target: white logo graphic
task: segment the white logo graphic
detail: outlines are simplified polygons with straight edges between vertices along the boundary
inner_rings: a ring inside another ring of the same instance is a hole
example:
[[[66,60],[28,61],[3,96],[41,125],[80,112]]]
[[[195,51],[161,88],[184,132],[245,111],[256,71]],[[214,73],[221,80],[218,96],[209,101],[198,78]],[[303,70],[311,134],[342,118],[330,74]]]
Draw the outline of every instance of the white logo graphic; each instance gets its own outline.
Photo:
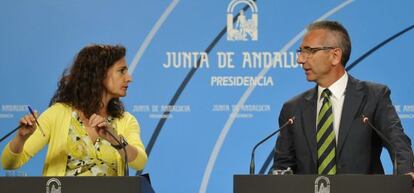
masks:
[[[251,40],[256,41],[258,40],[258,10],[255,2],[251,0],[232,0],[228,6],[227,11],[227,40],[234,41],[247,41],[249,36]],[[249,6],[252,13],[250,19],[247,18],[243,10],[240,10],[238,15],[236,19],[236,23],[233,25],[233,19],[234,15],[233,13],[235,6],[241,3],[245,4]]]
[[[327,177],[323,176],[320,176],[316,178],[315,183],[315,191],[313,192],[318,193],[330,193],[330,181]]]
[[[56,178],[52,178],[48,180],[46,184],[46,193],[61,193],[61,182]]]

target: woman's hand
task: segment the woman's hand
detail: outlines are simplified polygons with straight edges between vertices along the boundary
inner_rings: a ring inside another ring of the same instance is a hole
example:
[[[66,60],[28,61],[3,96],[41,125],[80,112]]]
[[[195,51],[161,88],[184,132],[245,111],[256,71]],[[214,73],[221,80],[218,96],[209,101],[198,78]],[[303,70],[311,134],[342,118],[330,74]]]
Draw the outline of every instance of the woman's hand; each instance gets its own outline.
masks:
[[[11,141],[9,145],[10,145],[10,150],[13,152],[18,154],[22,152],[23,148],[24,145],[27,139],[33,134],[36,129],[36,125],[35,118],[32,114],[27,114],[20,119],[19,124],[20,127],[17,134]],[[35,116],[37,116],[37,112],[34,112]]]
[[[107,120],[107,119],[99,115],[95,114],[93,114],[89,119],[89,123],[90,127],[94,128],[96,131],[99,137],[106,140],[111,143],[112,146],[121,145],[117,142],[121,142],[121,138],[119,135],[115,134],[115,132],[111,125]],[[138,154],[138,150],[134,147],[129,145],[127,145],[122,149],[124,150],[118,149],[118,151],[121,155],[122,158],[125,159],[125,151],[127,154],[128,162],[135,160]],[[116,139],[116,140],[110,135],[112,134]]]
[[[27,114],[21,118],[19,122],[20,128],[19,128],[17,137],[19,137],[25,141],[26,140],[33,134],[36,129],[36,125],[35,118],[32,114]],[[37,112],[35,112],[35,116],[37,116]]]
[[[115,133],[111,125],[107,120],[107,119],[99,115],[95,114],[93,114],[89,119],[89,125],[96,130],[97,133],[99,137],[108,141],[112,144],[117,144],[117,140],[119,140],[119,136],[115,134]],[[111,134],[115,137],[116,137],[116,140],[112,137]]]

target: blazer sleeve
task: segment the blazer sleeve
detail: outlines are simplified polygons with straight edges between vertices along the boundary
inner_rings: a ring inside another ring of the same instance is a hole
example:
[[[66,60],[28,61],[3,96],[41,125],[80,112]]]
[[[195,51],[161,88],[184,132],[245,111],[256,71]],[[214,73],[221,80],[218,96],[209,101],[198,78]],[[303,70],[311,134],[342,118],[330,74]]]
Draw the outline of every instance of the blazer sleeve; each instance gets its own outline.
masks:
[[[294,130],[288,127],[292,127],[292,125],[288,125],[287,128],[281,130],[280,134],[277,139],[276,144],[274,158],[274,164],[272,168],[275,169],[279,169],[286,170],[289,166],[295,173],[296,171],[296,165],[297,167],[296,161],[295,150],[293,142],[293,135],[292,131]],[[284,104],[281,110],[279,117],[279,127],[288,121],[289,117],[289,116],[293,114],[291,113],[292,109],[287,106],[289,105],[285,104]]]
[[[125,119],[125,124],[123,130],[123,134],[125,138],[129,145],[131,145],[137,149],[138,153],[135,159],[127,164],[130,166],[137,170],[142,170],[144,167],[147,161],[147,156],[144,145],[143,144],[140,135],[141,132],[139,124],[135,117],[129,113],[126,113]]]
[[[391,92],[388,87],[384,86],[379,91],[377,95],[378,101],[377,108],[375,112],[374,123],[377,128],[384,134],[391,143],[392,147],[387,147],[388,151],[392,153],[396,149],[397,156],[398,174],[405,174],[414,171],[413,162],[414,164],[414,159],[412,150],[411,145],[411,141],[408,136],[404,133],[402,125],[394,106],[393,105],[390,96]]]
[[[51,107],[46,110],[38,119],[39,123],[42,127],[45,133],[45,136],[41,133],[38,127],[35,131],[27,140],[24,145],[21,153],[17,154],[11,151],[8,143],[4,149],[2,155],[2,165],[4,169],[17,169],[24,165],[28,161],[49,142],[50,132],[53,125],[53,117],[56,112],[55,107]]]

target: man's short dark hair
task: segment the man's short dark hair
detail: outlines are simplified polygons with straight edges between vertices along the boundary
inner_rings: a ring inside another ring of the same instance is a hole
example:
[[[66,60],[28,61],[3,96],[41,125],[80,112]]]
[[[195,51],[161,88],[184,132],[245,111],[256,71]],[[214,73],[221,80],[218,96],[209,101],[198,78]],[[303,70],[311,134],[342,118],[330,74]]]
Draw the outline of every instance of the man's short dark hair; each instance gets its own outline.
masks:
[[[347,31],[343,26],[343,25],[336,21],[322,20],[324,21],[318,21],[311,24],[307,27],[307,30],[310,31],[320,29],[327,30],[331,32],[333,32],[333,34],[338,42],[339,45],[337,45],[342,51],[343,52],[341,60],[342,65],[345,67],[350,57],[351,51],[351,43],[349,35]]]

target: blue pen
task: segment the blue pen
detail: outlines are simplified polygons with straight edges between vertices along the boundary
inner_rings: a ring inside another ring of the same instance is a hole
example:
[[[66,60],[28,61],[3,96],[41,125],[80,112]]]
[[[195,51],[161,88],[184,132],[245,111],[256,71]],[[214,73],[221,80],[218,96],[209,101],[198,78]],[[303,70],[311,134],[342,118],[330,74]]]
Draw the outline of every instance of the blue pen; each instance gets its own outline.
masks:
[[[45,136],[44,132],[39,123],[37,120],[37,118],[34,113],[34,112],[30,106],[28,106],[29,111],[32,115],[34,117],[35,121],[39,128],[43,136]]]

